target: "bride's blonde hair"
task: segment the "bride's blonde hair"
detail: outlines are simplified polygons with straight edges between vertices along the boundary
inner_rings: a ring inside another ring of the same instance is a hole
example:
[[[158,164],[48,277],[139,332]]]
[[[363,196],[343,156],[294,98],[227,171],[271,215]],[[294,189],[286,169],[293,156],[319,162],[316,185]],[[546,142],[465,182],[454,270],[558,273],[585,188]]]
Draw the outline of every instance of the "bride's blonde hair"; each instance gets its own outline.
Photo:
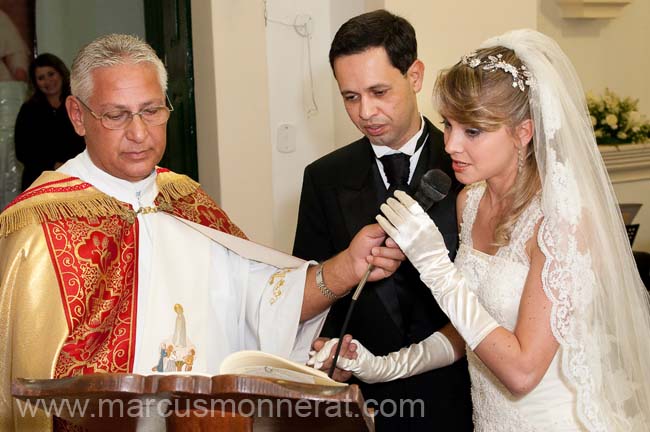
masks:
[[[511,49],[500,47],[479,50],[471,57],[475,64],[462,61],[440,73],[435,84],[433,95],[434,104],[441,115],[445,118],[454,120],[462,124],[479,128],[486,131],[495,131],[504,125],[512,135],[522,122],[531,118],[528,98],[529,86],[522,83],[518,85],[512,74],[501,68],[484,69],[484,59],[493,56],[517,69],[521,69],[522,63]],[[513,227],[518,218],[541,188],[541,184],[531,139],[523,152],[523,163],[512,188],[507,194],[505,198],[510,205],[500,214],[494,234],[495,246],[502,246],[509,243]]]

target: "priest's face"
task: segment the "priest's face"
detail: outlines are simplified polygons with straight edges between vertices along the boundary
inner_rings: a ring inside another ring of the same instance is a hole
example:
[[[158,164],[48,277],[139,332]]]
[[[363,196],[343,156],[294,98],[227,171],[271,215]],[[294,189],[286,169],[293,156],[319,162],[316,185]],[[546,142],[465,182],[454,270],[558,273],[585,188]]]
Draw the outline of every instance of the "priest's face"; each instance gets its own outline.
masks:
[[[387,146],[397,150],[417,133],[420,127],[421,120],[418,109],[416,96],[421,88],[424,69],[422,62],[416,60],[404,74],[391,64],[389,57],[383,47],[372,47],[360,53],[342,56],[336,59],[333,64],[334,73],[349,117],[356,126],[369,140],[372,144]]]
[[[90,158],[96,166],[114,177],[133,182],[139,181],[149,176],[162,157],[166,146],[166,122],[158,125],[147,124],[141,115],[133,116],[122,129],[109,129],[107,119],[117,118],[125,112],[139,113],[148,108],[164,107],[166,99],[159,82],[155,67],[148,63],[140,63],[98,68],[92,71],[92,94],[86,102],[72,97],[68,99],[67,104],[69,115],[78,134],[84,136]]]

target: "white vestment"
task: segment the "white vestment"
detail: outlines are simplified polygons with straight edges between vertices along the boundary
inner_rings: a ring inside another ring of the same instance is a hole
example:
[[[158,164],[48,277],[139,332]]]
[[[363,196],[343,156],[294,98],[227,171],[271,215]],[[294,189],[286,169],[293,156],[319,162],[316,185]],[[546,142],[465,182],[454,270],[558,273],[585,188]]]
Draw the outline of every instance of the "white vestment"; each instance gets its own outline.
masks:
[[[163,212],[138,213],[138,281],[136,343],[133,373],[151,374],[162,359],[161,347],[173,340],[178,315],[174,305],[181,305],[185,322],[182,329],[188,341],[188,349],[168,354],[164,364],[188,354],[190,342],[194,351],[188,368],[179,366],[178,372],[217,374],[222,360],[230,353],[242,350],[260,350],[305,363],[312,340],[319,334],[328,310],[303,323],[299,323],[307,268],[311,264],[241,239],[201,226],[198,231],[192,223]],[[155,171],[144,180],[134,183],[116,178],[95,167],[86,151],[62,166],[58,171],[79,178],[105,193],[132,206],[134,210],[155,206],[154,200],[158,193]],[[223,237],[232,248],[243,245],[237,253],[216,241]]]

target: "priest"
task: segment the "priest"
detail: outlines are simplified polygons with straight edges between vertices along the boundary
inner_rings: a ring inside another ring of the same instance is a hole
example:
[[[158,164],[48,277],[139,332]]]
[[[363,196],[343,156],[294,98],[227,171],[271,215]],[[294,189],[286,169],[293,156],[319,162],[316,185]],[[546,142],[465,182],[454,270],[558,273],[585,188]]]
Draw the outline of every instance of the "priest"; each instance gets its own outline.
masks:
[[[92,373],[147,373],[184,372],[216,374],[223,358],[234,351],[253,348],[304,362],[312,340],[317,335],[329,306],[358,282],[370,262],[375,266],[371,280],[391,275],[404,257],[391,241],[382,247],[385,235],[377,225],[365,228],[345,251],[318,266],[248,242],[242,232],[193,180],[157,166],[166,145],[166,123],[174,109],[166,98],[167,76],[164,66],[149,45],[130,35],[108,35],[97,39],[81,49],[73,64],[71,76],[72,94],[65,103],[76,132],[85,138],[86,150],[54,172],[47,172],[6,208],[0,217],[0,430],[47,430],[53,426],[47,417],[20,417],[10,394],[12,378],[60,378]]]

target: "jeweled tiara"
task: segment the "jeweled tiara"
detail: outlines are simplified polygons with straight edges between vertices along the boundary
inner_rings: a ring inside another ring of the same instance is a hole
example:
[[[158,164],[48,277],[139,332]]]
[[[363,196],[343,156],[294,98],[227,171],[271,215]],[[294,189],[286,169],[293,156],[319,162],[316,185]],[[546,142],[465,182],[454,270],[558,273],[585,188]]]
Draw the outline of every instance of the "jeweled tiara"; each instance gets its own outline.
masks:
[[[475,68],[481,65],[483,70],[493,71],[500,69],[512,75],[513,79],[512,87],[518,87],[521,91],[525,91],[525,85],[531,86],[535,83],[531,72],[527,70],[526,66],[522,64],[522,65],[519,69],[513,65],[502,60],[503,54],[489,55],[483,59],[479,58],[476,52],[475,52],[462,56],[461,63],[473,68]]]

